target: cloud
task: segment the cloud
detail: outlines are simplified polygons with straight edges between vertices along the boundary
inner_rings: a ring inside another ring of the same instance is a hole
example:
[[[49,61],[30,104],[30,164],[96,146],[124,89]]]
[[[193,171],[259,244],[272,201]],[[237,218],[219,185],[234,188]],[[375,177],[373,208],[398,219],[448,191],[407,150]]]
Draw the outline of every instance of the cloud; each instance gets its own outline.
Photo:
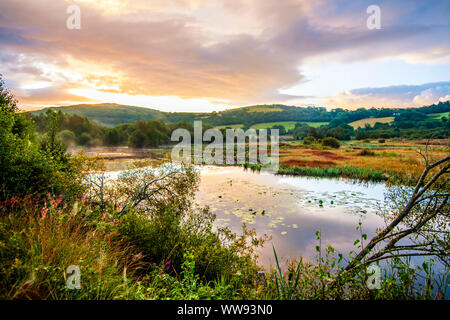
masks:
[[[338,107],[351,109],[361,107],[412,107],[428,105],[437,103],[441,101],[446,101],[450,99],[450,82],[438,82],[434,83],[428,83],[420,85],[402,85],[373,88],[361,88],[343,92],[333,97],[328,98],[325,103]]]
[[[413,8],[422,8],[420,13],[395,1],[379,1],[382,11],[383,30],[371,31],[365,27],[367,1],[248,0],[236,1],[214,0],[151,0],[106,1],[79,0],[82,16],[81,30],[67,30],[66,25],[68,1],[50,0],[1,0],[0,5],[0,62],[5,76],[20,87],[13,88],[21,98],[32,104],[33,97],[21,87],[32,87],[44,82],[51,82],[51,88],[42,89],[46,101],[52,101],[56,104],[74,99],[69,89],[107,90],[129,95],[174,96],[183,99],[201,99],[225,101],[232,105],[286,101],[303,97],[279,94],[279,90],[301,82],[305,77],[298,71],[301,65],[319,57],[334,61],[363,61],[388,57],[399,57],[413,61],[448,62],[450,57],[448,44],[449,28],[444,12],[448,9],[447,1],[414,1]]]

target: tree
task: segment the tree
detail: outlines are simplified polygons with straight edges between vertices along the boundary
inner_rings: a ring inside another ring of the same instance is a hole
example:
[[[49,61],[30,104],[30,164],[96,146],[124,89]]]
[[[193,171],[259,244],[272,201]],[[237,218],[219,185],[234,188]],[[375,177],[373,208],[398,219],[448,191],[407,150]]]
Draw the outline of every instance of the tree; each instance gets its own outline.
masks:
[[[76,139],[76,137],[74,133],[70,130],[62,130],[57,134],[57,138],[62,140],[64,142],[70,146],[71,146],[75,143]]]
[[[18,113],[17,103],[10,92],[4,87],[4,83],[0,76],[0,166],[1,170],[0,181],[0,200],[4,200],[10,197],[40,194],[46,191],[54,193],[65,193],[73,195],[81,190],[81,186],[78,182],[78,168],[74,166],[71,157],[65,154],[65,151],[53,133],[45,137],[42,144],[38,143],[33,123],[22,113]]]
[[[368,265],[381,260],[404,257],[423,256],[436,256],[448,267],[450,267],[450,240],[448,226],[450,215],[449,205],[450,187],[450,180],[447,176],[450,172],[450,155],[431,164],[429,162],[428,154],[423,155],[425,162],[425,168],[412,191],[404,187],[395,187],[389,196],[396,207],[392,214],[388,214],[388,225],[367,243],[361,250],[348,264],[344,270],[338,277],[334,284],[339,285],[343,276],[355,273],[359,267]],[[405,240],[410,241],[405,245]]]
[[[83,132],[78,139],[79,144],[85,146],[89,145],[92,140],[92,138],[90,134],[86,132]]]
[[[136,129],[131,135],[129,139],[129,145],[135,148],[141,148],[145,146],[146,144],[147,137],[146,136],[140,129]]]
[[[119,145],[120,141],[120,136],[118,130],[115,128],[111,128],[113,129],[108,129],[108,130],[105,136],[104,143],[108,146],[115,146]]]

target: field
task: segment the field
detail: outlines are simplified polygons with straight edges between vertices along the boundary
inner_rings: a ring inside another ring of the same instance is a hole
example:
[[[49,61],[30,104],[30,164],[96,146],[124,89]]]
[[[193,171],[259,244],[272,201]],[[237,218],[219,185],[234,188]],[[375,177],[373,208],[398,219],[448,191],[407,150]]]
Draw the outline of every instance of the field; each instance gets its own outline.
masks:
[[[256,107],[250,107],[248,108],[248,112],[252,113],[257,112],[267,113],[268,112],[282,112],[283,110],[283,109],[275,107],[271,108],[272,107],[258,107],[254,106]]]
[[[255,124],[250,127],[253,129],[269,129],[274,126],[277,125],[283,126],[286,130],[290,130],[294,128],[296,123],[300,122],[298,121],[281,121],[277,122],[273,122],[261,123]],[[214,127],[217,129],[224,129],[227,127],[234,129],[242,128],[244,124],[235,124],[231,125],[224,125]],[[316,128],[329,123],[327,122],[303,122],[301,123],[305,123],[310,126]]]
[[[298,123],[298,121],[282,121],[278,122],[274,122],[260,123],[252,125],[251,128],[256,129],[267,129],[272,127],[276,125],[281,125],[282,127],[283,125],[286,130],[290,130],[294,128],[296,123]],[[319,127],[319,126],[328,124],[328,122],[301,122],[307,124],[312,127]]]
[[[380,118],[367,118],[356,121],[349,123],[349,125],[356,129],[359,127],[363,127],[367,124],[371,125],[372,126],[376,123],[378,122],[383,123],[389,123],[393,121],[394,119],[394,117],[384,117]]]
[[[442,112],[444,113],[439,113],[431,114],[430,113],[429,118],[436,119],[441,119],[443,117],[448,117],[446,118],[450,117],[450,112]]]
[[[244,124],[235,124],[231,125],[227,125],[217,126],[214,128],[219,129],[224,129],[228,127],[234,129],[238,129],[244,126],[242,125]]]
[[[300,143],[284,143],[280,149],[280,164],[282,168],[281,173],[320,176],[337,176],[367,180],[387,180],[390,176],[405,182],[417,176],[423,169],[423,160],[418,151],[425,148],[425,141],[388,141],[384,143],[373,142],[369,143],[363,143],[356,141],[344,144],[338,149],[326,149],[318,145],[306,146]],[[429,148],[432,159],[440,159],[449,154],[449,142],[435,140]]]
[[[389,123],[393,121],[395,117],[383,117],[381,118],[367,118],[356,121],[349,123],[349,125],[356,129],[359,127],[363,127],[367,124],[371,125],[372,126],[376,123],[378,122],[383,123]],[[443,117],[450,117],[450,112],[445,112],[441,113],[437,113],[428,115],[430,119],[440,119]]]

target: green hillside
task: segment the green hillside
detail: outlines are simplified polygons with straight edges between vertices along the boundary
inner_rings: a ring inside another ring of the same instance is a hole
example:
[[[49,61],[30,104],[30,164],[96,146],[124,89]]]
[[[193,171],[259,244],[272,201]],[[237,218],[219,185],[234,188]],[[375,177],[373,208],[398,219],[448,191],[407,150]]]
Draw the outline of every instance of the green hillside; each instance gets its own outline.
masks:
[[[94,121],[101,125],[110,126],[126,123],[134,123],[139,120],[147,121],[157,119],[165,119],[165,113],[154,109],[124,105],[112,104],[107,104],[98,104],[94,105],[84,104],[50,108],[56,110],[60,110],[65,113],[70,114],[84,115],[90,120]],[[48,109],[42,109],[31,113],[35,114],[39,114],[44,112]]]
[[[286,130],[290,130],[294,129],[295,125],[299,121],[280,121],[278,122],[258,123],[259,124],[252,125],[251,128],[256,129],[268,129],[273,127],[274,126],[283,126]],[[314,127],[316,128],[321,126],[322,125],[326,125],[329,123],[327,122],[302,122],[305,123],[310,127]]]
[[[429,117],[433,119],[441,119],[443,117],[449,118],[450,116],[450,112],[442,112],[444,113],[440,113],[430,114]]]
[[[202,113],[164,112],[149,108],[107,103],[105,104],[93,104],[95,105],[83,104],[70,106],[54,107],[52,109],[61,111],[70,114],[84,115],[90,120],[95,122],[101,125],[110,126],[126,123],[134,123],[139,120],[146,121],[157,119],[161,119],[166,122],[173,123],[184,121],[191,122],[195,120],[201,120],[206,124],[217,126],[244,125],[250,126],[254,124],[285,121],[320,122],[325,118],[327,122],[332,119],[333,115],[324,108],[314,107],[300,107],[280,105],[262,105],[236,108],[218,112]],[[31,112],[36,115],[44,112],[48,109],[41,109],[41,110]]]
[[[413,112],[422,114],[421,118],[428,115],[430,119],[448,116],[450,108],[450,102],[442,102],[436,105],[417,108],[401,109],[374,109],[376,108],[351,110],[338,109],[328,110],[323,107],[302,107],[282,105],[260,105],[250,106],[206,113],[172,112],[164,112],[149,108],[108,103],[91,105],[85,104],[52,108],[70,114],[84,115],[90,120],[102,125],[110,127],[126,123],[132,124],[139,120],[146,121],[160,119],[168,123],[177,123],[183,121],[191,123],[195,120],[201,120],[205,124],[217,127],[242,127],[266,128],[281,124],[288,129],[293,128],[296,122],[303,122],[315,127],[329,123],[332,128],[344,122],[357,127],[367,121],[371,124],[378,119],[387,119],[392,120],[395,115],[404,115]],[[47,108],[37,111],[32,111],[33,114],[40,114],[46,112]]]

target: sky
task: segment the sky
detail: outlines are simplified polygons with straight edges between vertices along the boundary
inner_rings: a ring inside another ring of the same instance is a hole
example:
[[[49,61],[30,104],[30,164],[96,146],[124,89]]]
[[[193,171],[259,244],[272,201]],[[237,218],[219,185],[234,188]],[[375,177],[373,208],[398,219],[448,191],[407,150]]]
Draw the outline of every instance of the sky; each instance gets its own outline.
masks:
[[[15,94],[23,110],[48,106],[106,102],[148,107],[165,111],[206,112],[248,105],[263,104],[311,105],[349,109],[376,107],[414,107],[450,100],[450,1],[442,0],[216,0],[0,0],[0,71],[8,88]],[[71,5],[80,8],[80,29],[69,28],[67,23],[75,21]],[[375,21],[370,5],[379,7],[379,28],[369,28],[367,21]]]

